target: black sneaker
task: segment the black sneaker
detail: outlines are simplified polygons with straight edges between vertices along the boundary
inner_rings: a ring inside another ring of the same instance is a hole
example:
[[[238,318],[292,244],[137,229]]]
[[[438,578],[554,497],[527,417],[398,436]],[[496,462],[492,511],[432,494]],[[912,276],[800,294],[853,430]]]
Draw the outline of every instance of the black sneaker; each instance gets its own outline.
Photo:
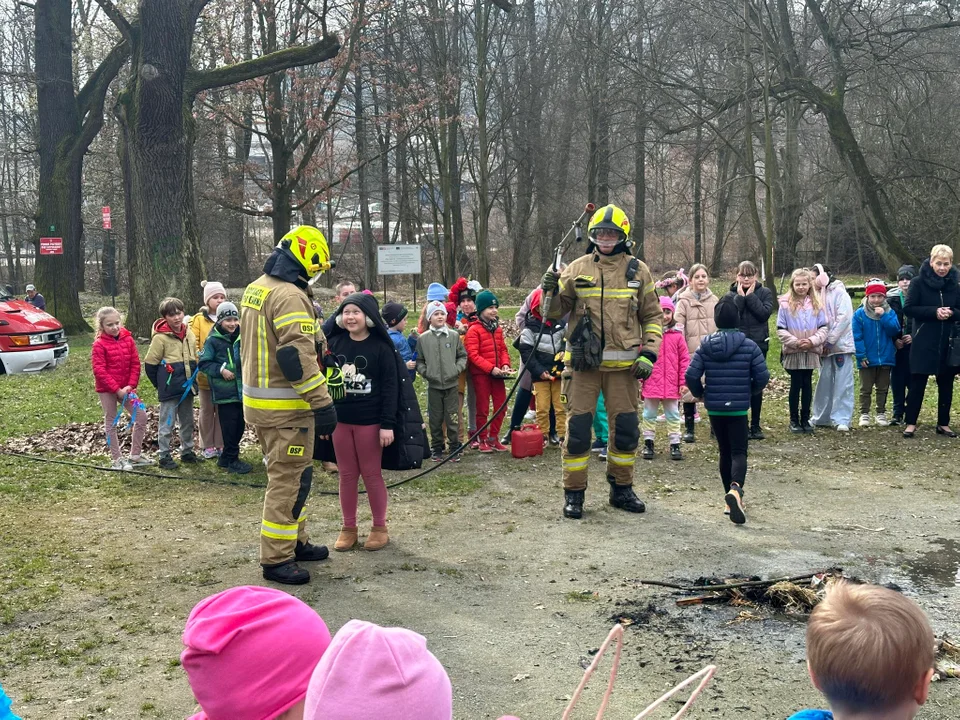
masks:
[[[230,473],[241,475],[251,473],[252,467],[250,464],[238,459],[231,462],[227,465],[226,470]]]
[[[518,430],[521,428],[510,428],[503,437],[500,442],[504,445],[508,446],[512,444],[511,443],[512,434],[514,430]]]
[[[599,451],[598,460],[602,462],[606,462],[608,454],[608,449],[605,444],[604,447]]]
[[[301,567],[293,560],[276,566],[264,566],[262,569],[263,578],[278,583],[290,585],[301,585],[310,582],[310,573]]]
[[[790,423],[790,432],[796,434],[804,432],[804,428],[798,422],[792,421]]]
[[[158,465],[161,469],[170,470],[175,470],[180,466],[168,455],[164,455],[159,457]]]
[[[761,428],[759,427],[751,427],[749,434],[749,440],[764,440],[765,436]]]
[[[607,445],[607,441],[598,439],[596,439],[593,443],[591,447],[591,452],[598,453],[606,449]]]
[[[802,428],[802,432],[808,434],[813,434],[815,431],[814,426],[808,421],[804,422],[801,426]]]
[[[742,505],[739,485],[733,484],[725,496],[725,501],[731,521],[736,524],[743,524],[747,521]]]
[[[327,547],[314,545],[308,542],[304,543],[298,541],[296,545],[295,555],[295,559],[302,562],[311,561],[321,561],[329,557],[329,551]]]
[[[902,415],[894,415],[891,420],[889,424],[892,426],[899,426],[904,424],[904,420]]]
[[[442,452],[435,452],[437,451],[433,452],[431,456],[431,460],[434,462],[439,462],[443,460],[444,456]]]
[[[188,451],[181,454],[180,458],[181,462],[189,464],[199,464],[203,462],[203,458],[192,451]]]
[[[561,444],[561,440],[556,432],[549,433],[549,445],[557,446]]]
[[[670,456],[672,460],[677,461],[682,461],[683,459],[682,453],[679,444],[671,444],[670,449]]]

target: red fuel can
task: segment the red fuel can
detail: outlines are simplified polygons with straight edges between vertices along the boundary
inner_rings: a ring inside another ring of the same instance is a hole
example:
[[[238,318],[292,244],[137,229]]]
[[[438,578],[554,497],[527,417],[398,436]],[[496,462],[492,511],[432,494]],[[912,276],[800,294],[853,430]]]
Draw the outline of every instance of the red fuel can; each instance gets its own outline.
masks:
[[[542,433],[537,425],[525,425],[519,430],[514,430],[511,435],[511,452],[514,458],[522,458],[542,455],[544,444]]]

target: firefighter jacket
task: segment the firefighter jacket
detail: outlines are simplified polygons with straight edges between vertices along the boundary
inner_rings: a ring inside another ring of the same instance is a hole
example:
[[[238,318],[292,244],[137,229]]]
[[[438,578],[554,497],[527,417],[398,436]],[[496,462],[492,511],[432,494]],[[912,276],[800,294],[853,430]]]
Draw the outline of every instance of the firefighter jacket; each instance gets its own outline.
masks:
[[[601,372],[630,368],[642,352],[652,360],[656,360],[662,337],[662,312],[652,276],[647,266],[625,251],[605,256],[595,249],[570,263],[561,275],[557,292],[551,299],[548,315],[553,320],[571,312],[566,336],[568,343],[563,361],[570,363],[569,339],[583,316],[589,315],[596,333],[600,335],[602,346]],[[627,275],[631,260],[638,265],[631,280]]]
[[[326,350],[326,341],[316,317],[306,284],[299,277],[299,265],[279,249],[266,261],[264,274],[247,286],[241,301],[241,322],[242,332],[241,355],[244,416],[248,424],[269,427],[290,427],[312,416],[313,410],[328,406],[332,403],[326,384],[325,370],[318,365],[318,359]]]

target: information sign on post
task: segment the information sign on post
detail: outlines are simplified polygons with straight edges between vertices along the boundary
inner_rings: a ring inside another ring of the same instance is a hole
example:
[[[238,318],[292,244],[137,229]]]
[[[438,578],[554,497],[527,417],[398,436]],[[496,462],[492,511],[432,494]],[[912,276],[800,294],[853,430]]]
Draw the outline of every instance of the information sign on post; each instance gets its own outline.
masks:
[[[102,208],[102,215],[103,229],[108,230],[112,229],[112,224],[111,209],[108,205]]]
[[[39,253],[41,255],[63,255],[63,238],[40,238]]]
[[[421,245],[409,245],[390,244],[386,245],[378,245],[378,275],[418,274],[422,273],[421,264]]]

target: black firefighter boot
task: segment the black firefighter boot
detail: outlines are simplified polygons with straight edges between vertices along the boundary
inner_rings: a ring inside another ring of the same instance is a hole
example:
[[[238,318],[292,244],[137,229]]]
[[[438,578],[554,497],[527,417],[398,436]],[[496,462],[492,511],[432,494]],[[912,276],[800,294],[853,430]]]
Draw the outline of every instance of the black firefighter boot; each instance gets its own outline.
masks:
[[[287,562],[271,566],[262,566],[263,579],[283,584],[294,585],[307,584],[310,580],[310,574],[306,569],[302,568],[293,560]]]
[[[582,519],[585,491],[565,490],[565,504],[563,510],[564,517],[572,519]]]
[[[684,443],[695,443],[695,420],[693,416],[685,417],[685,431],[682,437]]]
[[[654,459],[655,455],[654,448],[654,441],[650,439],[646,439],[644,442],[644,448],[641,455],[643,459],[650,460]]]
[[[635,494],[631,486],[617,485],[614,477],[608,475],[607,480],[611,487],[609,501],[610,505],[616,508],[622,509],[628,512],[639,513],[645,512],[645,504]]]

